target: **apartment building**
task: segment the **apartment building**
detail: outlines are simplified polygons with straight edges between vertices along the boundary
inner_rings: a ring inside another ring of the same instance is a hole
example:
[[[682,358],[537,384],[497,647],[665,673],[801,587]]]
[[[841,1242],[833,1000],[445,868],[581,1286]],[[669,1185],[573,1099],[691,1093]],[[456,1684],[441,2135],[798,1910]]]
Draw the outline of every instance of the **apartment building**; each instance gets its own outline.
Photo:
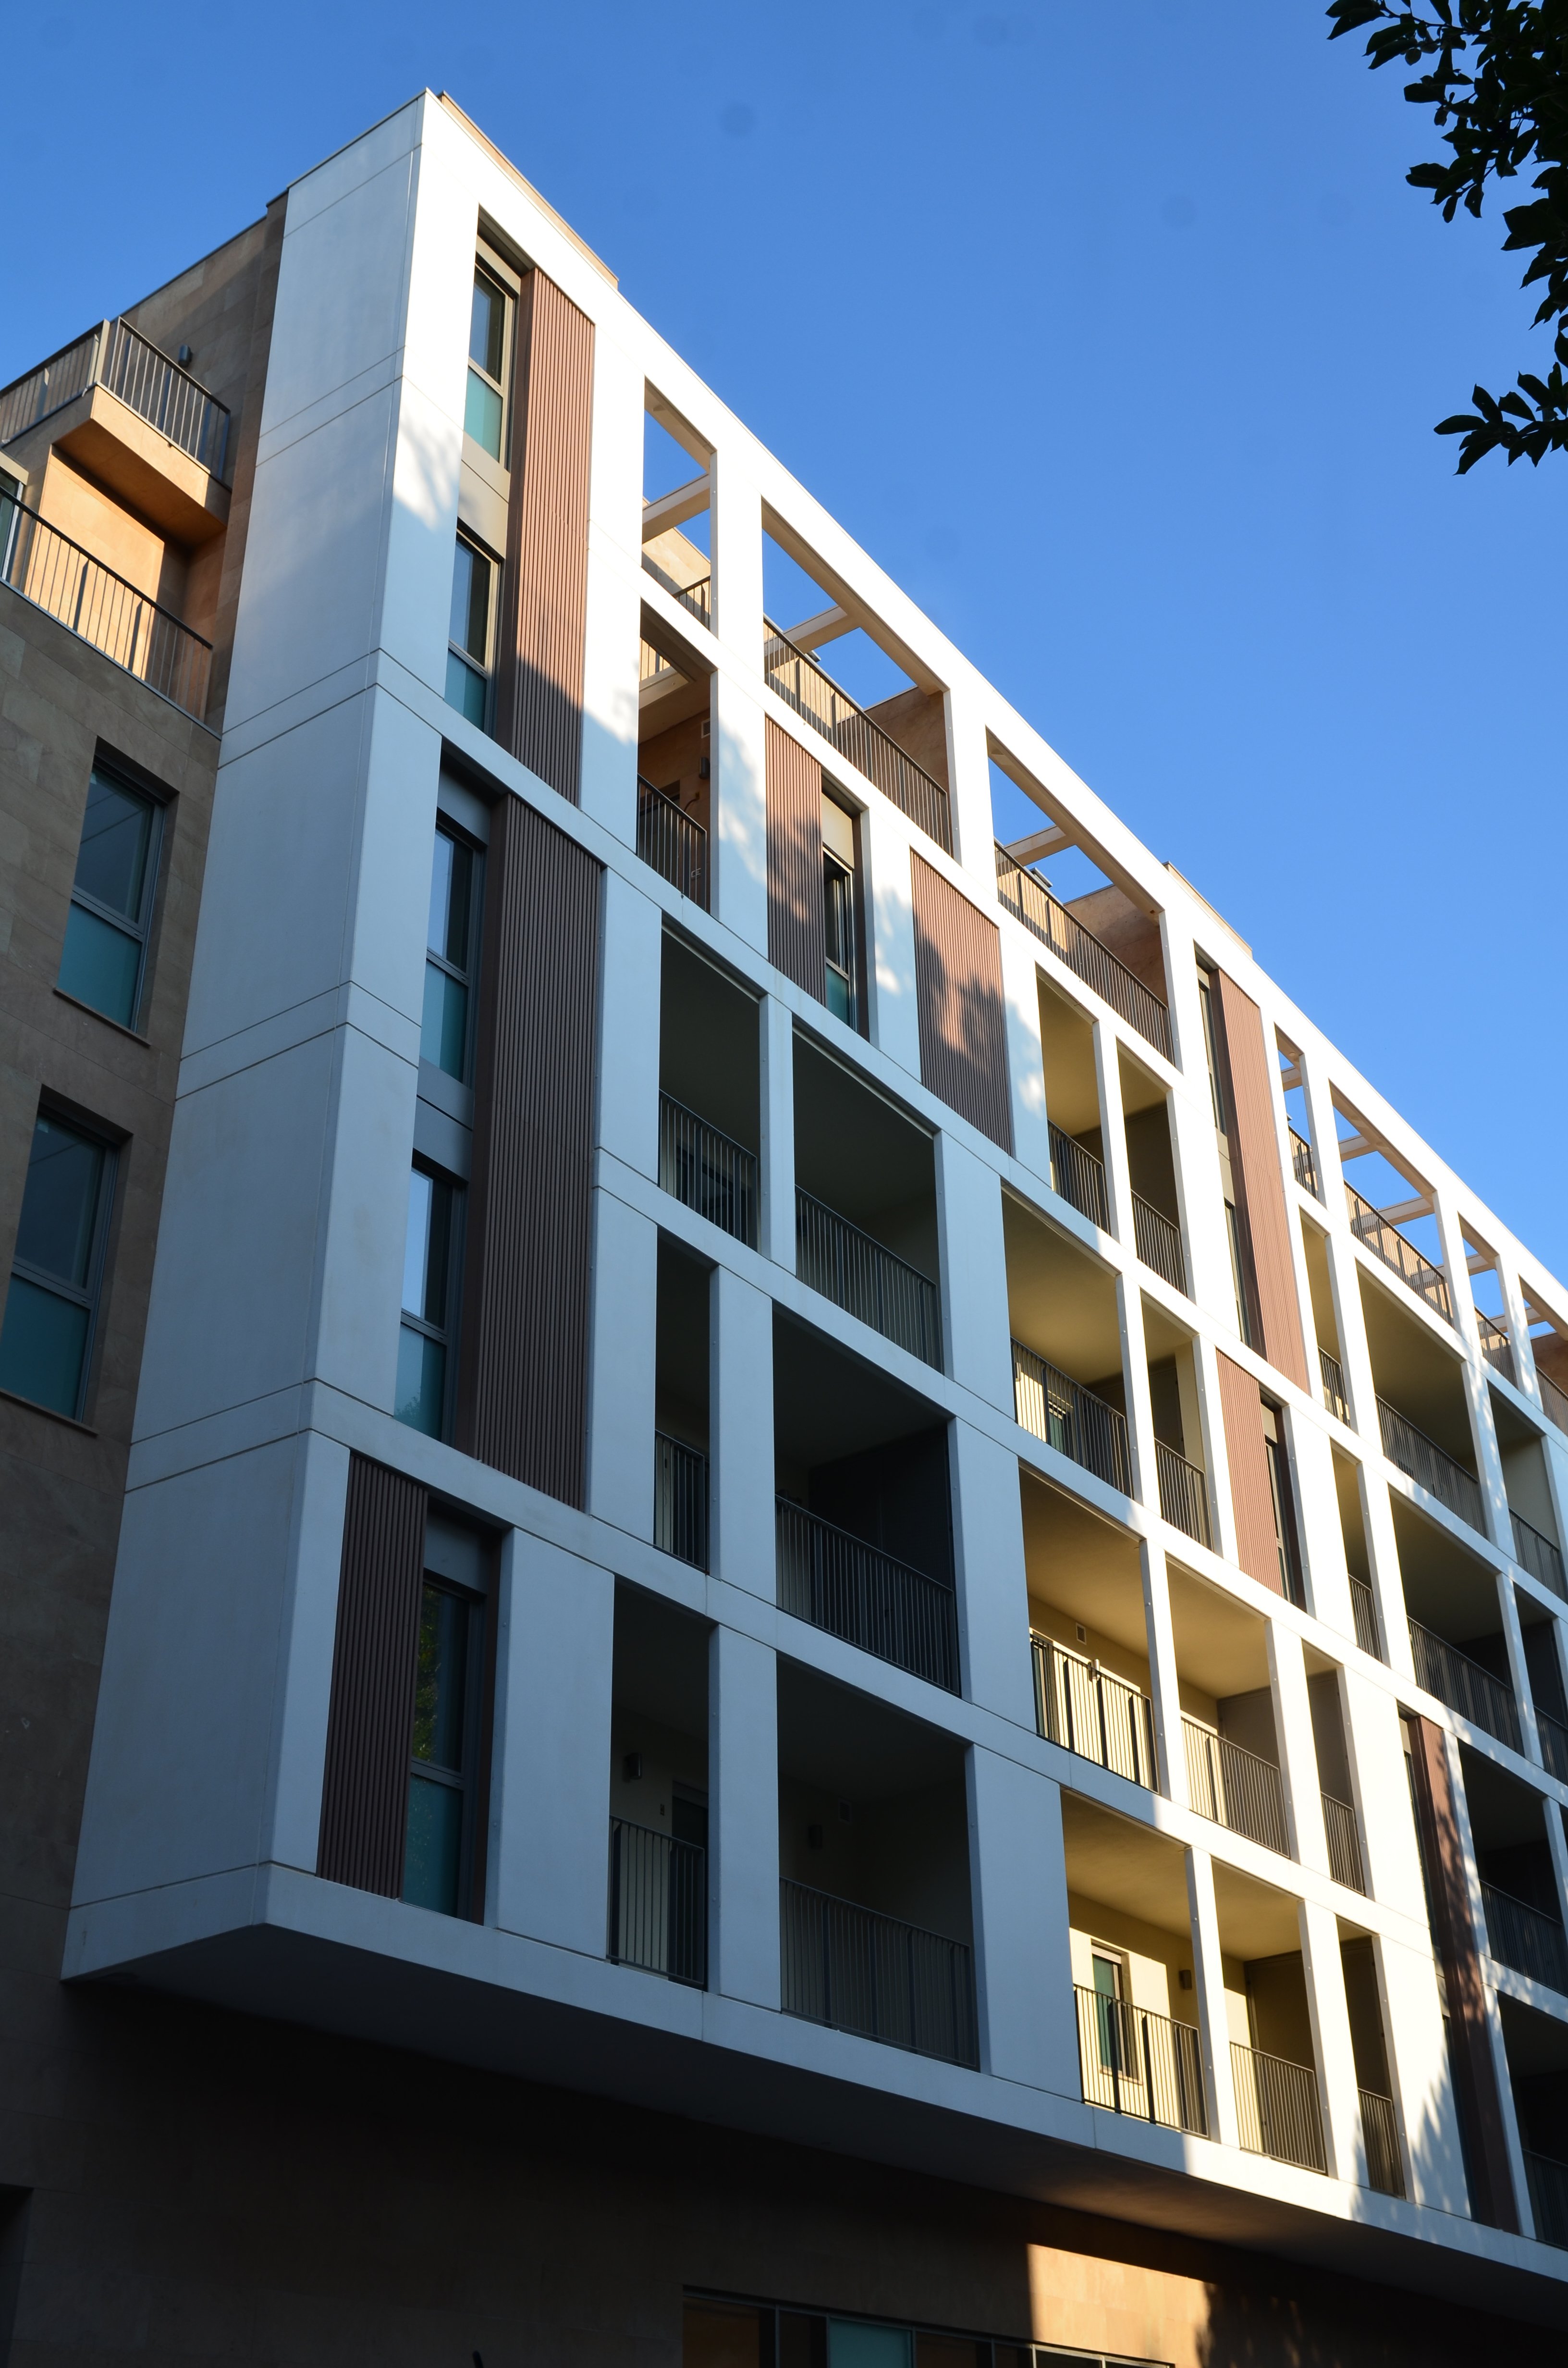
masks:
[[[1568,2319],[1568,1293],[1263,973],[1237,931],[1132,835],[635,313],[610,273],[451,101],[426,92],[296,182],[237,240],[0,393],[0,770],[5,1045],[0,1129],[6,2078],[0,2098],[0,2339],[18,2368],[147,2357],[861,2368],[1556,2360]]]

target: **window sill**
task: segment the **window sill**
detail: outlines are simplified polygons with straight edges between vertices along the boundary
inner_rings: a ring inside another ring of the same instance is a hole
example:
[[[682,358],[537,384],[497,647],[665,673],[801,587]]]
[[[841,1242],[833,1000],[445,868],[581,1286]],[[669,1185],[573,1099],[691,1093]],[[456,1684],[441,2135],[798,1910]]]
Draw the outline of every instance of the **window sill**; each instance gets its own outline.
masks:
[[[96,1428],[9,1390],[0,1387],[0,1402],[17,1406],[90,1438],[96,1439],[100,1435]]]
[[[111,1029],[149,1050],[155,1049],[151,1039],[139,1031],[115,1020],[96,1008],[88,1005],[57,985],[52,991],[55,996],[74,1008],[91,1016]]]

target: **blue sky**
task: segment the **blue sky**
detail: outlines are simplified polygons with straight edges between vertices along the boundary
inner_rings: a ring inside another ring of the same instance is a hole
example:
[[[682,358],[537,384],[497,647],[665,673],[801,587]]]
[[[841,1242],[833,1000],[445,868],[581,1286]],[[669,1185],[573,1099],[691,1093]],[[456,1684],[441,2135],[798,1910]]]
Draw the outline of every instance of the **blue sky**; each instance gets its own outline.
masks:
[[[65,11],[43,0],[27,27],[34,97],[9,109],[0,185],[9,235],[0,381],[253,220],[290,178],[426,83],[449,89],[619,274],[624,291],[1154,849],[1189,877],[1331,1036],[1543,1258],[1568,1273],[1568,1131],[1561,1058],[1565,867],[1562,555],[1568,541],[1568,465],[1455,474],[1432,423],[1549,358],[1494,215],[1449,227],[1402,176],[1437,143],[1393,71],[1370,75],[1350,40],[1329,47],[1319,0],[872,0],[650,8],[613,0],[489,11],[354,4],[213,11],[159,31],[96,0]]]

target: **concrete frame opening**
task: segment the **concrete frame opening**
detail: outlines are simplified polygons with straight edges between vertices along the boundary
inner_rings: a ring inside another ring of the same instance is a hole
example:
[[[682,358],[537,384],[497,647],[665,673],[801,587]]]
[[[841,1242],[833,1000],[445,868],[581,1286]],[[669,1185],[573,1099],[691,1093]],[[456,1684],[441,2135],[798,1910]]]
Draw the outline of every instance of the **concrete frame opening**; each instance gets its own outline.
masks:
[[[708,1689],[709,1629],[706,1622],[620,1580],[615,1594],[610,1751],[610,1865],[608,1954],[617,1962],[699,1988],[707,1983]]]

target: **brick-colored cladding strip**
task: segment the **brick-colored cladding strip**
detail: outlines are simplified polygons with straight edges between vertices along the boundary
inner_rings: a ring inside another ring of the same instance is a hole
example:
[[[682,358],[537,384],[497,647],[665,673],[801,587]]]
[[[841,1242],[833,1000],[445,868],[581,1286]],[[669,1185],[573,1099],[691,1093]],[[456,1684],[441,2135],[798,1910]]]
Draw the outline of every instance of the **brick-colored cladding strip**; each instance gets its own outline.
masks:
[[[1230,1149],[1244,1203],[1264,1339],[1263,1351],[1273,1365],[1309,1395],[1316,1395],[1309,1376],[1296,1286],[1288,1208],[1274,1111],[1267,1053],[1259,1008],[1221,971],[1218,975],[1231,1091]]]
[[[768,961],[819,1002],[825,995],[825,947],[824,853],[822,827],[823,768],[793,737],[770,719],[767,722],[765,759],[767,863]]]
[[[921,1071],[925,1085],[1005,1151],[1013,1149],[1007,1073],[999,933],[996,926],[920,856],[911,853],[911,875]]]
[[[1257,1383],[1223,1352],[1217,1352],[1218,1377],[1241,1569],[1277,1593],[1282,1593],[1278,1542],[1262,1417],[1262,1407]]]
[[[409,1770],[426,1511],[426,1490],[407,1477],[357,1454],[351,1457],[343,1543],[317,1868],[323,1878],[395,1898],[403,1888]]]

